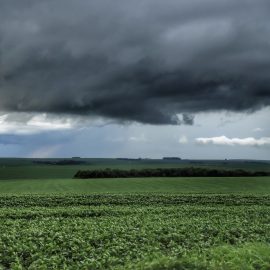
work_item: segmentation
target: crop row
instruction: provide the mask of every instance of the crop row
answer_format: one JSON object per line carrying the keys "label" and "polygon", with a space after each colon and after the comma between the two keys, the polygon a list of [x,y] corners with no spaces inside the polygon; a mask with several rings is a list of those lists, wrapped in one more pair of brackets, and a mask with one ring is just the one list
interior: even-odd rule
{"label": "crop row", "polygon": [[251,195],[221,195],[217,194],[205,195],[194,194],[186,195],[178,195],[164,194],[160,195],[156,194],[128,194],[124,195],[104,194],[98,194],[94,195],[55,195],[53,196],[41,195],[5,196],[0,196],[0,207],[17,207],[21,208],[35,206],[53,207],[58,206],[82,206],[121,205],[147,206],[152,205],[181,205],[186,204],[191,205],[195,204],[206,205],[248,205],[257,205],[270,206],[270,196],[268,195],[261,196]]}
{"label": "crop row", "polygon": [[[233,267],[237,262],[238,257],[245,256],[248,264],[244,269],[270,269],[269,255],[270,233],[270,212],[269,197],[247,196],[229,196],[210,195],[206,196],[192,195],[185,196],[163,195],[148,195],[124,195],[62,196],[23,196],[1,197],[0,220],[0,269],[176,269],[223,269],[216,266],[223,261],[224,269],[238,269]],[[250,260],[252,255],[255,260]]]}

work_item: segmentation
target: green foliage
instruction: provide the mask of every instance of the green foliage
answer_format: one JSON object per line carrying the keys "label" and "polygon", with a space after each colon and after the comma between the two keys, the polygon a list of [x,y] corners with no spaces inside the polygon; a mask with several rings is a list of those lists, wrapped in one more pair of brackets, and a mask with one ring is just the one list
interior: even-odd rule
{"label": "green foliage", "polygon": [[139,268],[137,269],[152,270],[184,270],[188,269],[199,270],[252,270],[256,269],[265,270],[270,270],[270,244],[256,243],[248,243],[237,246],[227,245],[210,248],[201,253],[195,252],[185,255],[180,258],[163,257],[149,262],[144,261],[135,266],[131,266],[130,269]]}
{"label": "green foliage", "polygon": [[151,194],[115,195],[84,195],[76,196],[0,196],[0,269],[47,269],[147,269],[151,270],[164,269],[265,269],[269,269],[270,231],[269,223],[270,211],[270,196],[226,195],[155,195]]}
{"label": "green foliage", "polygon": [[247,177],[266,176],[270,176],[270,172],[259,171],[255,172],[242,170],[221,170],[205,168],[185,167],[187,168],[166,168],[144,169],[133,169],[129,170],[111,169],[101,169],[83,170],[79,170],[74,176],[74,178],[88,179],[103,178],[136,178],[141,177],[145,178],[150,177]]}
{"label": "green foliage", "polygon": [[186,178],[94,179],[88,180],[70,179],[76,171],[103,168],[133,169],[152,168],[179,168],[187,165],[206,168],[247,169],[254,171],[269,170],[269,163],[213,161],[196,161],[167,162],[155,160],[128,160],[98,159],[85,160],[87,165],[48,165],[34,164],[32,159],[0,159],[0,205],[0,269],[45,269],[88,269],[147,269],[151,270],[164,269],[213,269],[235,270],[240,269],[269,269],[270,218],[270,177],[264,177]]}

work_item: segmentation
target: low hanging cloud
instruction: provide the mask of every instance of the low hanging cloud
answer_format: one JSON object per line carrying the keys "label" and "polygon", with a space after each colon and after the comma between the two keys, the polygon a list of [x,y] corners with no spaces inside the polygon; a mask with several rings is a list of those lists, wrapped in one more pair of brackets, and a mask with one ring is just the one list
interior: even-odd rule
{"label": "low hanging cloud", "polygon": [[0,111],[65,114],[107,118],[122,122],[137,122],[155,124],[192,124],[195,113],[202,112],[224,110],[242,112],[250,112],[270,105],[270,41],[270,4],[269,0],[248,1],[244,0],[200,0],[144,0],[134,1],[120,0],[116,1],[102,0],[67,0],[29,1],[14,0],[1,2],[0,7]]}
{"label": "low hanging cloud", "polygon": [[32,114],[18,116],[13,114],[8,114],[0,115],[0,135],[6,134],[21,135],[27,135],[36,134],[49,131],[54,131],[69,130],[75,127],[76,123],[72,119],[66,118],[62,119],[49,117],[46,113],[41,114],[31,115]]}
{"label": "low hanging cloud", "polygon": [[221,136],[219,137],[197,138],[196,141],[198,144],[207,145],[211,144],[214,145],[237,146],[250,146],[259,147],[266,146],[270,146],[270,137],[264,137],[257,139],[253,138],[255,137],[239,138],[229,138],[225,136]]}

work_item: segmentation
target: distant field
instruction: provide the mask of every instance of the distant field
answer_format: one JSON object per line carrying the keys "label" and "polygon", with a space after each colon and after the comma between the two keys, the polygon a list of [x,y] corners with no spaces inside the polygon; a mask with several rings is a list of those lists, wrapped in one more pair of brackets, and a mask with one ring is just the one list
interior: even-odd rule
{"label": "distant field", "polygon": [[[36,159],[0,159],[0,194],[82,194],[105,193],[143,193],[147,192],[156,193],[171,193],[175,194],[188,193],[253,193],[270,194],[270,177],[223,177],[205,178],[201,177],[191,178],[144,178],[138,179],[134,178],[124,179],[91,179],[87,180],[71,179],[78,170],[105,168],[136,169],[145,168],[179,168],[189,166],[209,168],[234,169],[240,169],[259,171],[270,171],[270,167],[268,162],[248,161],[203,161],[181,160],[177,161],[159,160],[129,160],[107,159],[79,159],[87,164],[81,165],[47,165],[35,164]],[[60,159],[38,159],[40,161],[56,161]]]}
{"label": "distant field", "polygon": [[[84,165],[42,165],[32,163],[38,159],[8,159],[0,158],[0,179],[57,179],[72,178],[78,170],[85,170],[110,168],[129,169],[156,168],[172,168],[197,167],[219,169],[226,169],[230,170],[237,169],[241,169],[255,171],[270,171],[270,161],[239,161],[211,160],[207,161],[183,160],[176,161],[158,160],[155,159],[151,160],[128,160],[106,159],[80,159],[81,161],[86,162]],[[40,159],[45,161],[62,160],[60,159]]]}
{"label": "distant field", "polygon": [[270,177],[250,177],[246,178],[242,177],[225,177],[209,178],[197,177],[195,178],[151,178],[107,179],[55,179],[21,180],[0,180],[0,194],[82,194],[105,193],[127,194],[128,193],[169,193],[173,194],[192,193],[204,193],[233,194],[241,193],[258,194],[270,194]]}

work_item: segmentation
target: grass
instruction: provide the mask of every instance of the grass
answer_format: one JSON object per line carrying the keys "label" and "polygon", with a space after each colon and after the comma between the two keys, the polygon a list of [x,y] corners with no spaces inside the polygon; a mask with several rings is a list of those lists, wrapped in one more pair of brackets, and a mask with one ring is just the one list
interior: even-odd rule
{"label": "grass", "polygon": [[204,194],[207,193],[230,194],[237,194],[241,193],[252,194],[270,194],[270,177],[227,177],[229,178],[221,177],[208,178],[199,177],[195,178],[145,178],[111,179],[59,179],[13,180],[0,180],[0,194],[82,194],[105,193],[125,194],[130,193],[168,193],[173,194],[196,193]]}

